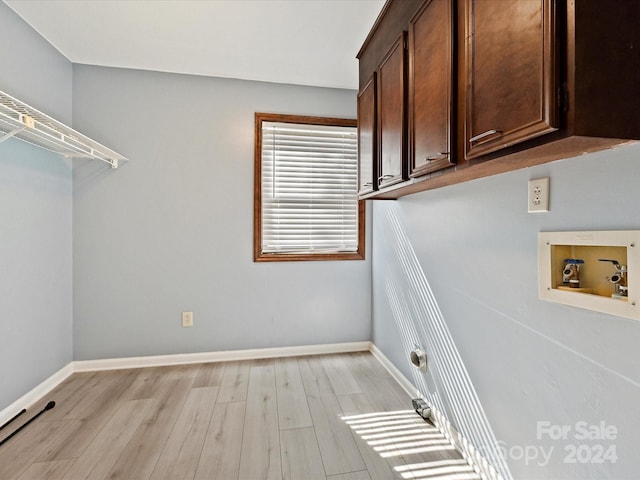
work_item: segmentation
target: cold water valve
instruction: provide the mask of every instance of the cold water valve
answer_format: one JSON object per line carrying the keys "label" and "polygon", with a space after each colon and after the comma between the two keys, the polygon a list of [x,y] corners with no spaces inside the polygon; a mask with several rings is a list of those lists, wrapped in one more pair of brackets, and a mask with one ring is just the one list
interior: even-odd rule
{"label": "cold water valve", "polygon": [[612,263],[616,270],[614,274],[610,276],[605,277],[608,281],[614,284],[615,292],[612,296],[613,298],[628,297],[627,274],[627,267],[624,265],[620,265],[617,260],[607,259],[599,259],[599,261]]}

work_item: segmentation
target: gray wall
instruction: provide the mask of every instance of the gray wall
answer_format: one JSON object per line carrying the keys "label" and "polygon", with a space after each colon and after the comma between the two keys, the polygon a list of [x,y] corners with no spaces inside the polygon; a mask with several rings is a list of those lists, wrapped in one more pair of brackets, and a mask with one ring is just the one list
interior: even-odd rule
{"label": "gray wall", "polygon": [[[638,186],[640,145],[633,145],[409,196],[394,202],[376,202],[373,206],[373,342],[444,411],[452,422],[484,452],[493,453],[492,440],[507,451],[507,463],[515,479],[600,478],[635,479],[640,468],[636,447],[640,442],[640,416],[636,415],[640,397],[640,322],[539,300],[537,293],[537,235],[539,231],[640,229],[640,190]],[[551,176],[551,212],[543,214],[527,214],[527,180],[545,176]],[[576,440],[576,422],[597,425],[602,421],[618,428],[616,439]],[[580,444],[586,461],[602,447],[617,449],[617,463],[565,463],[571,449]],[[426,347],[432,363],[425,377],[409,366],[407,352],[415,340]],[[572,427],[566,439],[552,441],[547,434],[537,435],[537,421]],[[553,447],[549,461],[518,458],[522,448],[547,452]]]}
{"label": "gray wall", "polygon": [[[70,163],[54,154],[10,138],[0,145],[0,293],[0,380],[0,411],[72,360],[72,176]],[[72,65],[0,1],[0,89],[65,122],[71,121]]]}
{"label": "gray wall", "polygon": [[[87,127],[86,132],[132,159],[116,171],[94,162],[76,162],[74,172],[74,352],[77,360],[144,355],[201,352],[370,340],[370,261],[279,263],[252,263],[254,112],[266,112],[355,117],[355,91],[327,89],[74,65],[73,121]],[[181,311],[194,311],[194,327],[181,327]]]}

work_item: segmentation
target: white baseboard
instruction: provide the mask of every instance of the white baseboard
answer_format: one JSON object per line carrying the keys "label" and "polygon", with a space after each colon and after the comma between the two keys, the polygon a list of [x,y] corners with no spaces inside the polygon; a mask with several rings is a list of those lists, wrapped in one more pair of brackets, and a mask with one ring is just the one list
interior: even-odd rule
{"label": "white baseboard", "polygon": [[420,392],[417,389],[402,373],[382,352],[375,344],[371,343],[370,351],[373,355],[383,366],[400,385],[410,397],[415,398],[421,396]]}
{"label": "white baseboard", "polygon": [[269,348],[183,354],[164,355],[79,361],[74,361],[74,372],[81,372],[162,366],[245,360],[310,355],[366,351],[370,349],[371,341],[360,342],[299,346]]}
{"label": "white baseboard", "polygon": [[4,409],[0,411],[0,425],[2,425],[18,413],[24,408],[28,409],[39,400],[45,396],[74,372],[73,362],[70,363],[46,379],[38,385]]}

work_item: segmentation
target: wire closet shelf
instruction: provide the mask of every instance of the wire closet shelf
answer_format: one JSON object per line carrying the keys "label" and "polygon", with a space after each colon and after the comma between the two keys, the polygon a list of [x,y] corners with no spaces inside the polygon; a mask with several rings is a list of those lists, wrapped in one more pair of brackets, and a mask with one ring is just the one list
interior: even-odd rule
{"label": "wire closet shelf", "polygon": [[119,162],[128,161],[125,157],[17,99],[5,93],[0,90],[0,132],[4,133],[0,138],[0,143],[13,137],[69,158],[86,158],[100,160],[107,163],[113,168],[118,168]]}

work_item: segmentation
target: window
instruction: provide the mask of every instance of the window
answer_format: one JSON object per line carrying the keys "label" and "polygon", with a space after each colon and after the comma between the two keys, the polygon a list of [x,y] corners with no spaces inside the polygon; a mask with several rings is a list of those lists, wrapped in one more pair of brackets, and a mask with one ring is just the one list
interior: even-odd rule
{"label": "window", "polygon": [[254,261],[333,260],[364,259],[364,202],[357,199],[357,120],[256,113],[254,228]]}

